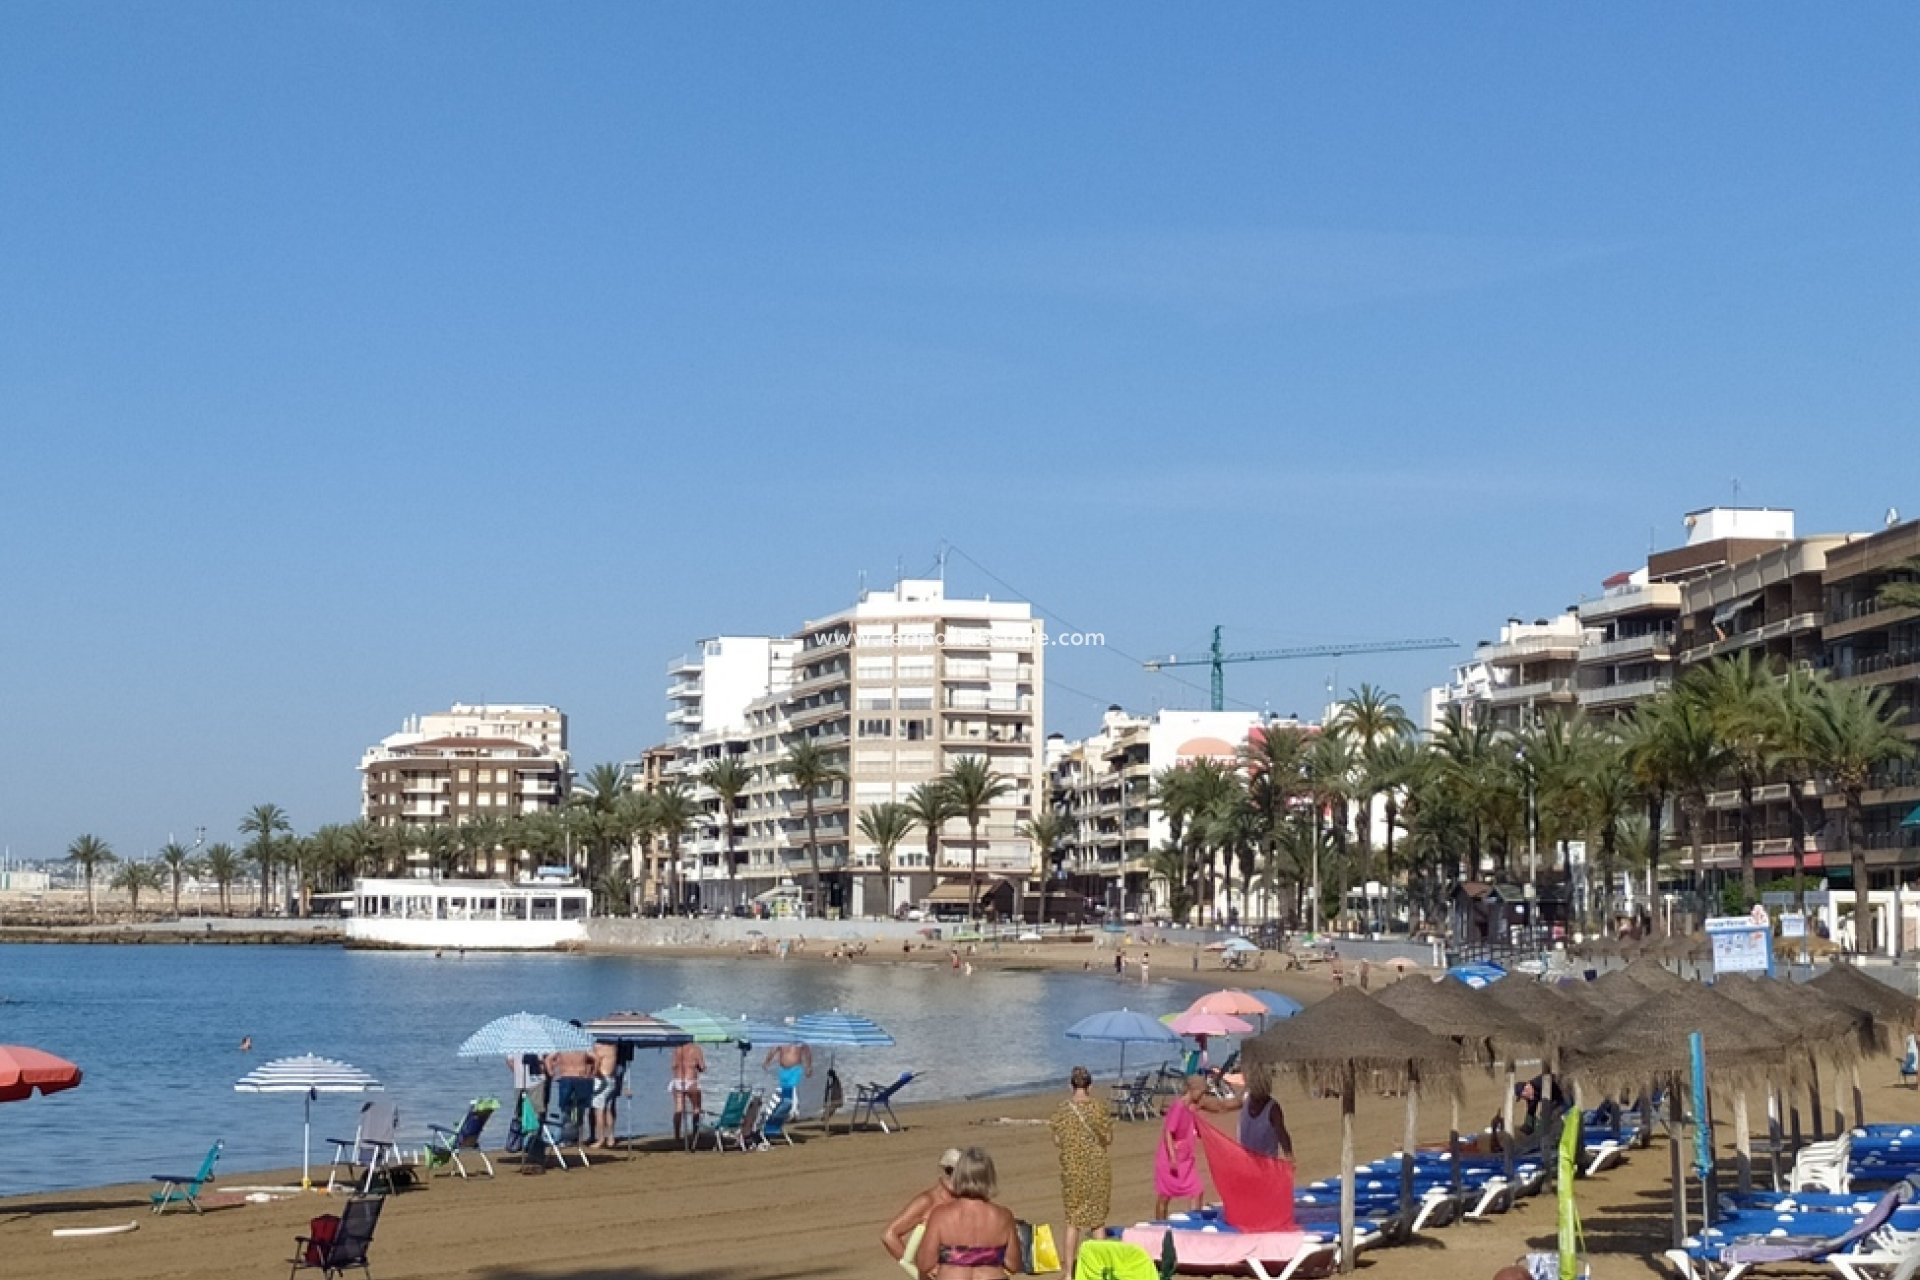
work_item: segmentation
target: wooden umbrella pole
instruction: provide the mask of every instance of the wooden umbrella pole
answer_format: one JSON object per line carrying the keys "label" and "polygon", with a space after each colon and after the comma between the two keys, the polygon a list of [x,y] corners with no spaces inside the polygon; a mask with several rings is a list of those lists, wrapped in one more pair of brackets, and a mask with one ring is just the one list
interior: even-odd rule
{"label": "wooden umbrella pole", "polygon": [[1405,1107],[1405,1121],[1400,1180],[1402,1210],[1405,1215],[1403,1232],[1410,1237],[1414,1216],[1414,1190],[1415,1152],[1417,1144],[1417,1123],[1420,1083],[1417,1064],[1409,1063]]}
{"label": "wooden umbrella pole", "polygon": [[1865,1127],[1862,1086],[1859,1066],[1856,1060],[1851,1066],[1851,1086],[1854,1120],[1854,1126]]}
{"label": "wooden umbrella pole", "polygon": [[1768,1105],[1769,1171],[1772,1189],[1777,1192],[1781,1190],[1780,1161],[1782,1135],[1778,1088],[1769,1085],[1767,1101]]}
{"label": "wooden umbrella pole", "polygon": [[1808,1057],[1809,1067],[1808,1092],[1809,1108],[1812,1118],[1814,1141],[1824,1141],[1824,1109],[1820,1089],[1818,1063],[1810,1053]]}
{"label": "wooden umbrella pole", "polygon": [[1506,1087],[1502,1113],[1503,1129],[1510,1143],[1513,1134],[1516,1079],[1516,1066],[1514,1060],[1510,1059],[1506,1063]]}
{"label": "wooden umbrella pole", "polygon": [[1734,1112],[1736,1154],[1736,1185],[1738,1194],[1745,1196],[1751,1192],[1752,1166],[1747,1097],[1744,1089],[1735,1093]]}
{"label": "wooden umbrella pole", "polygon": [[1462,1175],[1460,1165],[1460,1097],[1457,1085],[1450,1100],[1450,1125],[1448,1143],[1449,1159],[1451,1178],[1451,1190],[1456,1196],[1460,1194],[1462,1185]]}
{"label": "wooden umbrella pole", "polygon": [[1341,1091],[1341,1164],[1342,1178],[1340,1204],[1340,1270],[1344,1273],[1354,1270],[1355,1166],[1354,1142],[1355,1066],[1349,1061],[1344,1066]]}

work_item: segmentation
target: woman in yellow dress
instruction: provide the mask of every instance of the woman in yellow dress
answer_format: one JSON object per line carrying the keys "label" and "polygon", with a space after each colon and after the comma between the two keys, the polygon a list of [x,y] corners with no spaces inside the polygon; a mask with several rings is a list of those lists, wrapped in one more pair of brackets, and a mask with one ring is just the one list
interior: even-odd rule
{"label": "woman in yellow dress", "polygon": [[1048,1122],[1059,1157],[1066,1226],[1061,1259],[1065,1276],[1073,1275],[1079,1244],[1086,1235],[1106,1225],[1110,1208],[1112,1123],[1106,1107],[1091,1096],[1092,1078],[1086,1067],[1074,1067],[1070,1076],[1071,1095],[1056,1108]]}

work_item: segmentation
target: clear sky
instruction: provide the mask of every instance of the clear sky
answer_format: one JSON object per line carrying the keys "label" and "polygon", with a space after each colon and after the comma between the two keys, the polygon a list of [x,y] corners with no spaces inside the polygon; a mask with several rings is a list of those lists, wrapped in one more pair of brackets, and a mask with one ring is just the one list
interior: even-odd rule
{"label": "clear sky", "polygon": [[[182,3],[10,4],[0,10],[0,834],[16,856],[54,856],[85,830],[134,855],[203,824],[220,840],[255,801],[281,803],[302,831],[356,813],[358,755],[410,713],[473,700],[556,702],[571,714],[579,763],[625,758],[664,735],[664,663],[706,633],[788,630],[954,545],[954,589],[1020,592],[1111,648],[1050,654],[1049,728],[1083,732],[1105,704],[1194,705],[1195,689],[1141,673],[1132,658],[1203,647],[1216,621],[1243,647],[1444,634],[1466,642],[1570,604],[1681,531],[1684,510],[1734,499],[1799,509],[1802,531],[1874,528],[1890,504],[1920,515],[1914,441],[1920,343],[1920,11],[1909,5],[1434,5]],[[1309,714],[1324,700],[1327,663],[1232,667],[1231,697]],[[1372,678],[1414,700],[1450,663],[1446,653],[1340,665],[1341,687]]]}

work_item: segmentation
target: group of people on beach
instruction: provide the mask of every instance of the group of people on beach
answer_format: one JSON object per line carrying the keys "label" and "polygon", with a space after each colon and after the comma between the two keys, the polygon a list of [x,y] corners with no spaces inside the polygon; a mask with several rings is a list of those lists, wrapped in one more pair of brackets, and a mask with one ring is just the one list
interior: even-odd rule
{"label": "group of people on beach", "polygon": [[[935,1184],[915,1196],[885,1227],[880,1240],[890,1256],[918,1280],[994,1280],[1020,1273],[1023,1244],[1013,1212],[993,1202],[997,1184],[992,1158],[978,1147],[944,1152]],[[1182,1091],[1166,1110],[1154,1159],[1155,1217],[1163,1219],[1183,1200],[1200,1209],[1204,1191],[1197,1160],[1200,1112],[1238,1113],[1237,1139],[1243,1148],[1271,1159],[1292,1161],[1292,1142],[1283,1111],[1261,1073],[1250,1073],[1236,1090],[1218,1073],[1196,1071],[1184,1076]],[[1058,1246],[1063,1274],[1072,1277],[1081,1244],[1105,1230],[1111,1209],[1113,1128],[1108,1106],[1094,1095],[1092,1072],[1077,1065],[1069,1075],[1068,1094],[1046,1121],[1058,1155],[1065,1228]]]}

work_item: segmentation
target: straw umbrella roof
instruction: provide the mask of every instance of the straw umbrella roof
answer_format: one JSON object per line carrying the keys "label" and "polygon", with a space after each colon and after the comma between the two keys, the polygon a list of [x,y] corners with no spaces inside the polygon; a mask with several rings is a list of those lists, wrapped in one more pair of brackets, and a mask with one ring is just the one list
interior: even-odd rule
{"label": "straw umbrella roof", "polygon": [[1630,977],[1624,969],[1611,971],[1590,982],[1576,982],[1559,989],[1563,995],[1603,1018],[1613,1018],[1641,1004],[1654,991]]}
{"label": "straw umbrella roof", "polygon": [[1856,1060],[1872,1045],[1873,1019],[1864,1011],[1837,999],[1825,998],[1794,984],[1759,975],[1731,974],[1717,978],[1712,990],[1755,1014],[1775,1022],[1792,1034],[1800,1046],[1840,1066]]}
{"label": "straw umbrella roof", "polygon": [[1823,995],[1837,999],[1866,1011],[1883,1027],[1889,1041],[1897,1041],[1920,1025],[1920,1002],[1888,985],[1869,976],[1851,964],[1835,963],[1808,984]]}
{"label": "straw umbrella roof", "polygon": [[1689,1035],[1697,1031],[1703,1035],[1709,1076],[1739,1084],[1754,1083],[1770,1075],[1792,1074],[1788,1054],[1790,1036],[1781,1027],[1696,983],[1682,989],[1650,994],[1639,1005],[1602,1025],[1587,1042],[1564,1052],[1562,1071],[1607,1093],[1635,1088],[1657,1080],[1684,1080],[1690,1071]]}
{"label": "straw umbrella roof", "polygon": [[1543,1044],[1549,1059],[1564,1045],[1581,1041],[1589,1035],[1600,1020],[1589,1007],[1570,998],[1547,984],[1510,977],[1475,993],[1477,998],[1496,1004],[1535,1030],[1537,1043]]}
{"label": "straw umbrella roof", "polygon": [[1453,977],[1445,977],[1437,981],[1407,980],[1383,989],[1374,999],[1428,1032],[1459,1042],[1471,1061],[1489,1062],[1514,1050],[1542,1047],[1542,1034],[1502,1006],[1479,998],[1471,988]]}
{"label": "straw umbrella roof", "polygon": [[1242,1044],[1243,1062],[1250,1067],[1300,1078],[1308,1087],[1338,1092],[1350,1073],[1371,1073],[1381,1088],[1403,1091],[1410,1076],[1417,1073],[1423,1081],[1457,1081],[1461,1060],[1460,1047],[1450,1040],[1437,1037],[1370,996],[1351,988],[1340,989],[1292,1018],[1278,1021]]}
{"label": "straw umbrella roof", "polygon": [[1666,968],[1655,958],[1644,956],[1635,959],[1619,972],[1621,976],[1632,981],[1650,991],[1656,992],[1683,988],[1693,985]]}

